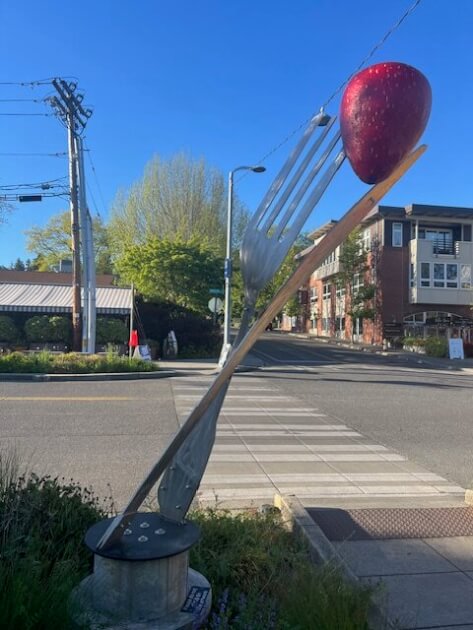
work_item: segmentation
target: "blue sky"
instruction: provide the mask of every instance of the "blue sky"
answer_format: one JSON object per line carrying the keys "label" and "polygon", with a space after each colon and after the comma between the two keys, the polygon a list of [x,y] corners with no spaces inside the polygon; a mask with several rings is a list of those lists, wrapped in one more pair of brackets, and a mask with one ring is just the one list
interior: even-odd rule
{"label": "blue sky", "polygon": [[[105,217],[118,189],[128,187],[142,175],[145,164],[156,154],[166,158],[183,151],[225,172],[241,164],[257,163],[303,123],[325,101],[415,0],[340,0],[161,0],[80,2],[26,0],[1,3],[0,82],[30,81],[56,76],[75,77],[94,111],[85,133],[95,171],[87,159],[90,209]],[[432,116],[423,138],[430,150],[385,199],[388,204],[422,203],[473,206],[472,165],[473,127],[471,120],[473,57],[471,44],[473,1],[453,0],[447,5],[439,0],[424,0],[371,58],[370,63],[391,60],[406,62],[421,70],[431,82],[433,94]],[[52,117],[13,117],[0,115],[0,186],[49,180],[67,176],[66,158],[7,156],[3,153],[51,153],[67,151],[66,130]],[[18,257],[27,258],[24,231],[33,225],[44,225],[49,217],[69,207],[65,200],[53,199],[34,204],[17,204],[6,225],[0,226],[0,264],[8,264]],[[366,189],[346,163],[308,221],[307,230],[340,216]],[[236,182],[238,194],[251,210],[255,208],[301,132],[297,133],[265,161],[266,174],[251,174]],[[1,102],[5,98],[43,98],[49,89],[0,85],[0,112],[49,112],[45,106],[31,102]],[[329,112],[338,112],[339,97],[332,101]]]}

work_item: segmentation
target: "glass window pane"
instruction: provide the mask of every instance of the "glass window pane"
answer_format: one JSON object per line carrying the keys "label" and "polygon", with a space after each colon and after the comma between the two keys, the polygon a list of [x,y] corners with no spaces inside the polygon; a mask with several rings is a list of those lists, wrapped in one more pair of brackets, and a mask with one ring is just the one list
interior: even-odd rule
{"label": "glass window pane", "polygon": [[437,280],[444,280],[445,276],[445,267],[443,263],[434,263],[434,279]]}
{"label": "glass window pane", "polygon": [[429,279],[430,277],[430,263],[421,263],[421,278],[424,279]]}
{"label": "glass window pane", "polygon": [[467,289],[471,288],[471,265],[461,265],[460,275],[461,279],[461,288],[465,288]]}
{"label": "glass window pane", "polygon": [[447,280],[454,281],[452,280],[457,280],[457,265],[455,264],[447,264],[446,267],[447,276]]}

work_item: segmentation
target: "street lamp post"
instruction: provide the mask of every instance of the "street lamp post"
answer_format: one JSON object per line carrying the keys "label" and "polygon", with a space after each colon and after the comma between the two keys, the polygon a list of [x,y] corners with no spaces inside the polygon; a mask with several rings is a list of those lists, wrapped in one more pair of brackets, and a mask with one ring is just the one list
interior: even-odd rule
{"label": "street lamp post", "polygon": [[232,269],[232,237],[233,205],[233,183],[234,173],[241,170],[249,170],[259,174],[263,172],[267,169],[262,166],[239,166],[229,172],[228,181],[227,229],[226,244],[226,251],[224,267],[225,290],[224,305],[224,332],[222,349],[219,362],[221,366],[225,363],[226,358],[231,347],[230,338],[231,316],[231,295]]}

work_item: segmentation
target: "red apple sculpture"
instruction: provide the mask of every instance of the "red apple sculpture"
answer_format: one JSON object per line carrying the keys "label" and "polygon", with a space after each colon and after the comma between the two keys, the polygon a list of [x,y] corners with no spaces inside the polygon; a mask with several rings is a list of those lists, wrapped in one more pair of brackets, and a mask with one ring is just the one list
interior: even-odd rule
{"label": "red apple sculpture", "polygon": [[431,111],[431,89],[429,83],[423,74],[413,67],[399,62],[386,62],[373,65],[356,74],[347,85],[342,98],[340,116],[340,125],[344,149],[353,169],[360,179],[369,184],[375,184],[387,178],[391,173],[416,144],[425,129]]}

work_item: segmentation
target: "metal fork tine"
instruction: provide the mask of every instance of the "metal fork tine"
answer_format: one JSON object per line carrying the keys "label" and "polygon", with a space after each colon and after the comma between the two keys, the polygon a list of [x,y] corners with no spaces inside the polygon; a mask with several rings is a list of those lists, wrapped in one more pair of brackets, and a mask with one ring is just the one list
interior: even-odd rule
{"label": "metal fork tine", "polygon": [[[346,156],[343,148],[336,157],[308,198],[288,231],[284,234],[284,238],[295,240],[313,209],[320,199],[336,173],[342,164]],[[278,226],[276,239],[281,237],[284,227]]]}
{"label": "metal fork tine", "polygon": [[[284,205],[293,191],[300,179],[302,175],[306,170],[314,156],[322,144],[330,130],[336,119],[336,117],[332,117],[321,134],[317,139],[302,161],[288,185],[261,227],[263,232],[267,232],[272,226]],[[315,176],[322,165],[319,160],[317,168],[313,173],[313,177]],[[305,186],[305,191],[310,184],[311,179]]]}
{"label": "metal fork tine", "polygon": [[[284,230],[289,221],[312,182],[323,166],[330,155],[333,149],[341,136],[339,131],[330,142],[322,155],[309,172],[295,196],[289,205],[283,216],[278,222],[278,228],[280,227]],[[302,170],[295,175],[294,180],[294,184],[289,192],[287,196],[281,197],[285,202],[300,178],[302,174],[307,168],[309,161],[307,163],[304,161]],[[277,217],[281,209],[282,205],[278,204],[277,212],[273,211],[270,216],[271,222],[266,224],[263,231],[267,232],[271,228]],[[319,139],[322,141],[326,134]],[[321,141],[317,146],[316,149],[320,146]],[[333,117],[333,122],[336,120]]]}
{"label": "metal fork tine", "polygon": [[322,110],[311,119],[311,120],[301,139],[294,149],[278,174],[258,207],[250,220],[249,225],[256,227],[273,201],[276,195],[284,183],[289,173],[315,130],[326,115]]}

